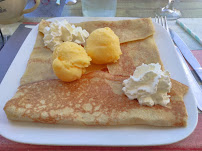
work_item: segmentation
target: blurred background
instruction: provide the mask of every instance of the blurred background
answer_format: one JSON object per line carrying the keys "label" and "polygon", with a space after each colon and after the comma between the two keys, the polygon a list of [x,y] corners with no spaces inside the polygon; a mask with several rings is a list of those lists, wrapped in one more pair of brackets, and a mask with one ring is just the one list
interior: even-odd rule
{"label": "blurred background", "polygon": [[[12,24],[4,25],[0,24],[0,28],[3,34],[2,36],[4,40],[3,42],[1,37],[0,40],[0,46],[7,42],[11,36],[21,24],[32,23],[37,23],[41,21],[41,19],[48,19],[52,17],[73,17],[77,16],[79,17],[83,16],[82,11],[82,2],[87,0],[80,1],[82,0],[40,0],[40,3],[36,10],[28,14],[24,14],[24,18],[18,22]],[[156,15],[157,9],[161,8],[166,6],[170,0],[117,0],[116,17],[150,17],[154,18]],[[174,7],[180,11],[182,16],[179,20],[189,27],[193,32],[197,33],[200,38],[202,38],[201,29],[202,31],[202,0],[175,0]],[[169,26],[177,32],[183,39],[188,45],[190,49],[195,50],[201,50],[202,46],[193,38],[178,25],[176,23],[176,19],[168,22]],[[25,9],[32,8],[35,4],[35,0],[28,0]],[[72,3],[69,1],[76,1],[76,3]],[[105,2],[100,0],[99,3]],[[94,0],[88,0],[92,2]]]}
{"label": "blurred background", "polygon": [[[163,7],[167,5],[168,1],[169,0],[117,0],[117,9],[116,16],[119,17],[155,17],[155,12],[157,8]],[[73,5],[67,5],[64,3],[68,3],[68,0],[61,0],[59,5],[56,4],[56,0],[41,0],[41,3],[37,9],[31,13],[25,14],[25,17],[50,17],[71,16],[83,16],[82,11],[82,9],[81,0],[77,0],[77,3]],[[202,0],[175,0],[174,6],[175,8],[180,10],[183,18],[202,18]],[[30,8],[35,4],[34,0],[28,0],[28,2],[26,8]]]}

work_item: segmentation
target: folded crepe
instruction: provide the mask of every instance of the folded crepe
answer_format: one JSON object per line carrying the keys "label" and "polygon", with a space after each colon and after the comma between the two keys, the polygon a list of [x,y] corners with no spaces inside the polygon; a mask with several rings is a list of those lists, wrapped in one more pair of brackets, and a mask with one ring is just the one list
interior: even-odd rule
{"label": "folded crepe", "polygon": [[97,72],[93,72],[83,76],[81,79],[70,83],[63,82],[59,80],[49,80],[37,82],[20,86],[16,94],[6,105],[4,109],[9,119],[23,121],[31,121],[45,123],[57,123],[77,125],[120,125],[143,124],[159,126],[185,126],[186,124],[187,116],[185,106],[183,100],[183,96],[187,91],[187,87],[172,79],[172,84],[173,86],[169,95],[171,95],[171,102],[165,107],[158,105],[151,107],[140,105],[137,100],[130,100],[122,93],[122,81],[127,77],[119,76],[115,76],[103,71],[99,71]]}
{"label": "folded crepe", "polygon": [[[164,68],[162,62],[160,58],[159,52],[154,40],[153,36],[150,36],[145,39],[141,40],[133,41],[121,44],[121,50],[123,54],[120,57],[119,61],[116,63],[106,65],[97,65],[91,64],[87,69],[87,73],[91,72],[105,68],[108,68],[110,73],[115,75],[119,75],[120,74],[126,76],[132,75],[136,67],[141,65],[143,63],[147,64],[154,63],[159,63],[162,67],[163,70]],[[40,32],[37,37],[36,43],[34,47],[33,51],[28,62],[26,70],[20,81],[21,85],[38,81],[42,80],[57,79],[57,78],[53,71],[52,66],[52,51],[45,47],[43,43],[43,36]]]}
{"label": "folded crepe", "polygon": [[[53,72],[51,64],[52,60],[52,52],[43,45],[43,35],[39,33],[32,53],[28,62],[26,71],[21,80],[21,85],[13,98],[7,102],[4,108],[8,118],[12,120],[41,122],[44,123],[57,123],[81,125],[121,125],[142,124],[160,126],[186,126],[187,120],[187,112],[183,100],[183,96],[187,93],[188,87],[172,79],[172,88],[170,93],[171,97],[170,103],[165,107],[158,105],[152,107],[142,106],[135,100],[130,100],[122,93],[122,81],[130,76],[134,72],[135,68],[143,63],[159,63],[163,66],[160,56],[153,37],[154,30],[151,19],[128,20],[110,22],[102,21],[88,22],[77,24],[90,32],[97,28],[108,26],[113,29],[116,34],[122,39],[121,49],[123,53],[117,63],[99,67],[95,65],[89,67],[89,72],[80,79],[70,83],[63,82],[57,79]],[[40,30],[49,25],[49,22],[44,22],[39,29]],[[105,68],[105,71],[94,71]],[[133,35],[135,33],[138,35]]]}
{"label": "folded crepe", "polygon": [[[146,50],[148,53],[144,55],[153,56],[151,60],[146,62],[149,63],[159,62],[163,66],[159,56],[157,47],[154,40],[152,36],[154,33],[154,29],[153,24],[151,18],[144,18],[142,19],[129,20],[111,21],[96,21],[84,22],[74,25],[81,27],[86,30],[90,33],[94,30],[98,28],[106,27],[110,27],[116,34],[120,38],[120,43],[124,43],[132,41],[132,43],[126,44],[121,45],[121,50],[125,52],[129,51],[130,44],[134,51],[135,51],[143,57],[144,57],[141,53]],[[49,26],[50,22],[42,20],[39,26],[39,32],[37,36],[36,42],[33,50],[27,65],[26,71],[22,77],[20,83],[21,85],[38,81],[42,80],[57,79],[57,78],[52,69],[52,51],[45,47],[43,41],[43,34],[41,33],[46,26]],[[87,69],[86,73],[88,73],[96,70],[100,70],[107,67],[107,65],[99,65],[91,64]],[[139,63],[134,65],[141,65],[144,61],[139,59],[135,61]],[[153,51],[157,52],[153,55]],[[144,39],[139,42],[140,39]],[[126,49],[126,45],[129,46]],[[137,59],[135,57],[133,60]],[[151,49],[151,51],[147,51]]]}
{"label": "folded crepe", "polygon": [[[112,29],[119,38],[121,44],[122,43],[137,40],[144,39],[154,34],[155,31],[154,28],[151,18],[144,18],[140,19],[125,20],[113,21],[95,21],[83,22],[75,24],[73,25],[81,27],[90,33],[96,29],[101,28],[108,27]],[[43,32],[44,28],[50,24],[52,22],[48,22],[44,20],[42,20],[39,25],[39,31],[42,32]]]}

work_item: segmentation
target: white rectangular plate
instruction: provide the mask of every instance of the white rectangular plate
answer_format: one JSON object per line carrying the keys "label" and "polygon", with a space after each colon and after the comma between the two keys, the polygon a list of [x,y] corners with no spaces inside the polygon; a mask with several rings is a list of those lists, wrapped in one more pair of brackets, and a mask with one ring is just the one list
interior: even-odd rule
{"label": "white rectangular plate", "polygon": [[[140,146],[157,145],[170,144],[182,140],[191,134],[195,128],[198,120],[198,114],[195,99],[190,88],[184,99],[188,114],[188,123],[187,127],[177,128],[164,127],[142,126],[133,125],[129,126],[119,127],[114,126],[112,127],[79,127],[64,125],[56,125],[22,122],[12,122],[8,120],[3,110],[3,108],[6,102],[13,97],[19,85],[21,76],[22,76],[26,68],[27,62],[34,46],[37,35],[38,26],[35,26],[30,33],[24,42],[21,48],[16,56],[4,78],[0,87],[0,131],[1,135],[11,140],[18,142],[33,144],[62,145],[75,145],[106,146]],[[187,77],[190,72],[185,72],[187,67],[179,57],[167,32],[158,24],[154,23],[156,32],[154,36],[160,53],[160,55],[166,70],[170,72],[172,78],[180,82],[189,86],[191,85]],[[70,23],[76,23],[84,21],[101,20],[113,20],[128,19],[126,18],[89,18],[76,17],[72,18],[66,18]],[[65,18],[54,18],[50,20],[60,20]]]}

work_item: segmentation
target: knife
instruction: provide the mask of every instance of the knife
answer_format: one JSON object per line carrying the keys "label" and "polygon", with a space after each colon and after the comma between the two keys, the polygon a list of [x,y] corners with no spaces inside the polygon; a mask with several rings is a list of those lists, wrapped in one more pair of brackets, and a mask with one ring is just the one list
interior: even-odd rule
{"label": "knife", "polygon": [[202,82],[202,68],[195,57],[194,56],[188,47],[183,41],[177,34],[176,32],[175,32],[171,29],[169,29],[171,37],[172,38],[174,42],[180,50],[182,54],[188,62],[192,67],[198,76],[201,82]]}
{"label": "knife", "polygon": [[[198,109],[201,111],[202,111],[202,100],[201,102],[202,95],[202,91],[200,87],[197,82],[193,76],[191,76],[191,73],[187,65],[187,68],[185,68],[185,72],[190,72],[190,74],[187,74],[189,80],[192,84],[189,86],[195,91],[193,91],[195,99],[196,99]],[[188,51],[187,55],[189,55],[190,52],[190,56],[192,56],[196,61],[197,67],[200,67],[201,69],[200,65],[196,59],[190,51],[187,46],[175,32],[171,29],[169,29],[170,35],[174,43],[178,46],[179,46],[181,45],[179,44],[185,45],[185,50],[189,50]],[[180,58],[185,64],[186,65],[185,61],[182,56],[181,53],[183,54],[183,50],[182,52],[183,47],[179,47],[179,48],[178,47],[176,47],[176,49],[179,53],[181,57]],[[178,49],[180,48],[181,49],[180,50]],[[186,58],[184,55],[183,56]],[[177,44],[178,42],[178,45]]]}

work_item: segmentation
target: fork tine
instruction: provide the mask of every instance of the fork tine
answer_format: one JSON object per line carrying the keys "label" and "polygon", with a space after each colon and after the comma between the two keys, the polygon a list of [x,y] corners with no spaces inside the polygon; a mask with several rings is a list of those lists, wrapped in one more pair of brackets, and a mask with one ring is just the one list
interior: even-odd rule
{"label": "fork tine", "polygon": [[160,24],[160,17],[158,15],[158,24]]}
{"label": "fork tine", "polygon": [[163,17],[161,15],[160,20],[161,24],[164,28],[163,20]]}
{"label": "fork tine", "polygon": [[161,16],[162,21],[162,25],[164,28],[165,30],[166,28],[165,18]]}
{"label": "fork tine", "polygon": [[165,22],[165,29],[169,32],[167,21],[166,15],[164,20]]}
{"label": "fork tine", "polygon": [[162,26],[163,26],[163,27],[170,35],[169,30],[169,29],[167,21],[166,16],[165,17],[156,15],[155,20],[155,22]]}

